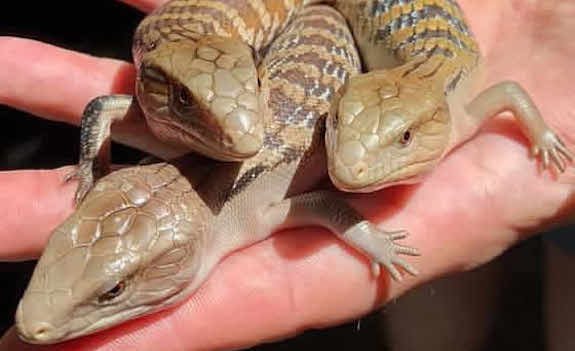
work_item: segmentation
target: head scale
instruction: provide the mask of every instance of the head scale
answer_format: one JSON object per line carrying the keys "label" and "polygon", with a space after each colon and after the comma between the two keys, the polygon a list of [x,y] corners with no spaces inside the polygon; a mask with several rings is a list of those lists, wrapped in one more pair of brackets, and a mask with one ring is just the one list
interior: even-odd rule
{"label": "head scale", "polygon": [[263,130],[256,70],[251,49],[243,43],[229,39],[208,36],[199,41],[189,40],[159,42],[152,50],[138,53],[136,95],[153,133],[160,139],[172,145],[183,146],[207,156],[226,161],[244,159],[254,155],[260,148],[263,141]]}
{"label": "head scale", "polygon": [[[201,267],[206,228],[203,219],[205,215],[194,194],[184,177],[179,177],[175,167],[169,166],[159,170],[157,165],[120,170],[101,180],[89,194],[77,211],[53,232],[17,310],[16,323],[20,337],[30,343],[49,344],[92,333],[168,306],[187,296],[204,278]],[[136,170],[141,177],[135,176]]]}
{"label": "head scale", "polygon": [[341,190],[368,192],[401,183],[412,183],[431,170],[444,154],[450,137],[449,114],[447,102],[441,90],[418,79],[410,79],[391,73],[394,71],[376,71],[352,77],[340,102],[337,118],[333,114],[328,121],[326,144],[329,151],[328,167],[331,179]]}

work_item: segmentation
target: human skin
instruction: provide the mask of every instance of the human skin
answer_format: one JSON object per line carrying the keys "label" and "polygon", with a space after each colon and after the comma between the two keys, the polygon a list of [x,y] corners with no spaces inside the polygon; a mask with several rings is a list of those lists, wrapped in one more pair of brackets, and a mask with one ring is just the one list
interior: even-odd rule
{"label": "human skin", "polygon": [[[186,302],[168,311],[133,321],[108,331],[78,340],[42,348],[46,350],[156,350],[158,345],[167,350],[197,350],[245,347],[265,341],[289,336],[306,329],[333,325],[356,318],[426,281],[455,272],[468,270],[489,261],[514,244],[552,225],[569,222],[573,218],[575,181],[574,168],[557,178],[529,158],[527,142],[512,119],[503,117],[488,123],[474,139],[458,148],[420,185],[398,187],[371,194],[347,195],[356,207],[386,229],[407,229],[412,235],[402,243],[419,248],[422,256],[408,259],[421,273],[416,277],[407,277],[401,282],[373,278],[366,260],[326,231],[313,228],[285,231],[251,247],[237,251],[221,262],[205,284]],[[532,96],[547,122],[555,128],[571,150],[575,152],[575,74],[571,68],[575,50],[575,2],[555,0],[540,1],[460,0],[486,59],[488,83],[510,79],[518,81]],[[84,106],[92,97],[113,92],[132,92],[134,74],[132,66],[124,62],[87,56],[29,40],[0,37],[0,81],[10,83],[0,85],[0,102],[48,119],[77,124]],[[0,258],[10,260],[38,257],[51,229],[71,213],[76,182],[63,183],[63,177],[73,168],[66,167],[54,170],[38,171],[23,170],[0,173],[0,210],[4,215],[0,230]],[[0,350],[32,350],[37,347],[20,342],[12,329],[1,339]],[[160,0],[123,0],[129,4],[148,11],[160,4]],[[31,62],[21,57],[38,57]]]}

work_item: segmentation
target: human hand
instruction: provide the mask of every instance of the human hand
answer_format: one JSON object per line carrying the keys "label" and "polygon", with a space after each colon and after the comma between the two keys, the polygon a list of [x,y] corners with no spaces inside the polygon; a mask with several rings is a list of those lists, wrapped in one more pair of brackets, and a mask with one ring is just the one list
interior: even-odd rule
{"label": "human hand", "polygon": [[[572,215],[573,189],[573,170],[555,181],[547,172],[538,172],[535,161],[527,159],[528,146],[513,122],[501,120],[490,124],[475,139],[459,148],[420,186],[395,188],[372,194],[350,196],[358,207],[388,229],[405,228],[413,234],[406,242],[420,249],[422,256],[410,260],[422,274],[399,283],[372,279],[367,261],[324,231],[305,229],[286,232],[233,254],[220,264],[209,279],[190,300],[175,309],[131,322],[87,338],[44,348],[56,350],[85,350],[156,349],[160,342],[164,349],[206,349],[240,347],[292,334],[306,328],[327,326],[357,317],[422,282],[450,272],[466,270],[488,261],[534,230]],[[461,1],[490,64],[488,73],[491,80],[516,79],[530,92],[546,120],[559,131],[570,148],[574,150],[575,120],[568,115],[573,109],[569,88],[575,76],[567,68],[575,48],[569,36],[575,29],[575,6],[558,1],[549,8],[528,7],[527,2],[486,1],[479,4],[470,1]],[[131,92],[133,71],[130,65],[118,61],[98,59],[61,50],[35,42],[2,38],[0,42],[1,61],[0,76],[11,84],[0,87],[0,102],[36,113],[76,124],[85,103],[92,97],[112,92]],[[61,183],[69,168],[51,171],[28,171],[6,172],[0,175],[0,192],[5,218],[0,234],[3,239],[0,256],[6,259],[38,256],[50,230],[71,212],[75,185]],[[13,350],[35,349],[18,341],[12,331],[3,338],[0,349]],[[159,1],[125,0],[135,6],[151,10]],[[22,62],[21,57],[43,57],[37,62]],[[34,223],[21,218],[35,218]],[[9,239],[19,236],[18,242]]]}

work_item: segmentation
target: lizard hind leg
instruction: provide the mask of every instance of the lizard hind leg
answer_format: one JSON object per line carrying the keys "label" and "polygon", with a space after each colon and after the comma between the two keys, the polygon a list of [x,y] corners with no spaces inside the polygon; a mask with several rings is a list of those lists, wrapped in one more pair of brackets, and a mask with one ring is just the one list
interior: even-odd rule
{"label": "lizard hind leg", "polygon": [[419,255],[419,251],[411,247],[402,245],[396,242],[407,237],[408,233],[404,230],[392,231],[384,231],[366,219],[346,202],[339,193],[327,191],[314,191],[289,198],[271,207],[265,217],[269,220],[275,221],[281,227],[292,227],[308,225],[318,225],[329,229],[339,238],[365,256],[371,262],[371,271],[375,277],[380,276],[381,266],[386,269],[394,280],[399,281],[403,278],[397,266],[412,275],[417,275],[417,270],[401,258],[402,255],[415,256]]}
{"label": "lizard hind leg", "polygon": [[72,172],[66,176],[65,181],[78,178],[79,182],[75,197],[75,205],[78,206],[93,186],[94,181],[106,175],[110,170],[110,145],[111,141],[110,136],[112,123],[124,119],[128,114],[134,98],[130,95],[109,95],[97,97],[90,101],[85,108],[81,120],[80,156],[77,168]]}

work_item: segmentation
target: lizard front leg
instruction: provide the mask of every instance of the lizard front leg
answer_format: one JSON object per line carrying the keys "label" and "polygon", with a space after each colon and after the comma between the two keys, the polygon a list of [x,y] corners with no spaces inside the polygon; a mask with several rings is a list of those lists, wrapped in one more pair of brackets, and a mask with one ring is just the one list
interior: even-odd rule
{"label": "lizard front leg", "polygon": [[74,178],[79,179],[79,185],[75,197],[75,203],[77,207],[92,187],[95,180],[109,173],[110,167],[110,132],[112,123],[124,119],[128,114],[133,98],[131,95],[121,95],[117,94],[97,97],[90,101],[85,108],[81,120],[81,129],[80,152],[79,162],[75,171],[67,176],[67,180]]}
{"label": "lizard front leg", "polygon": [[523,131],[530,141],[531,147],[531,151],[534,156],[540,156],[545,169],[549,167],[551,158],[556,168],[561,172],[565,171],[566,165],[572,161],[573,157],[562,141],[550,127],[546,124],[537,108],[525,90],[517,83],[513,81],[505,81],[494,85],[486,89],[471,101],[466,107],[467,112],[474,118],[481,122],[490,117],[504,111],[511,111],[518,121]]}
{"label": "lizard front leg", "polygon": [[380,265],[383,265],[395,280],[401,280],[401,274],[395,266],[399,266],[412,275],[417,275],[416,270],[399,256],[402,255],[420,255],[416,249],[396,243],[396,241],[407,237],[408,233],[404,230],[388,231],[377,228],[374,224],[367,220],[347,203],[339,194],[327,191],[316,191],[299,195],[284,200],[271,206],[266,214],[266,218],[284,219],[280,227],[295,227],[307,225],[318,225],[329,229],[345,242],[362,253],[371,261],[372,271],[375,276],[380,275]]}

